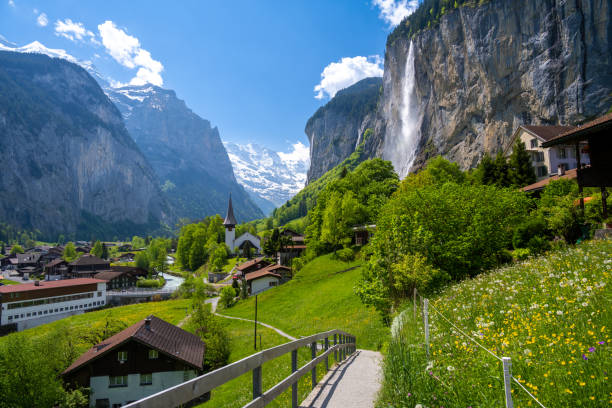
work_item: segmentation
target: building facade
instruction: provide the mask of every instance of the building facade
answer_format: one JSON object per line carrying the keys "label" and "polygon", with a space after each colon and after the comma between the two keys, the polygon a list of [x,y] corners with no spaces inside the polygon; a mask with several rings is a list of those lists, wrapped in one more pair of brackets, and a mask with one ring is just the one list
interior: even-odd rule
{"label": "building facade", "polygon": [[33,283],[14,285],[0,286],[0,326],[11,326],[18,331],[54,321],[66,317],[102,307],[106,304],[106,282],[101,280],[82,278],[78,279],[51,281],[37,281]]}
{"label": "building facade", "polygon": [[225,227],[225,243],[231,252],[235,252],[236,248],[240,248],[247,243],[251,246],[256,249],[256,253],[261,253],[261,242],[260,238],[247,232],[236,238],[235,226],[238,224],[234,215],[232,201],[230,194],[228,206],[227,214],[222,225]]}

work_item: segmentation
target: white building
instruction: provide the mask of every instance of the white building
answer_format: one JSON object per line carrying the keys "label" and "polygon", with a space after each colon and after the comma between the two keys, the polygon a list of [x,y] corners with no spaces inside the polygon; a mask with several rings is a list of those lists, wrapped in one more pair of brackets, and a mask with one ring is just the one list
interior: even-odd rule
{"label": "white building", "polygon": [[234,252],[236,248],[242,248],[242,246],[248,244],[255,248],[257,253],[261,253],[261,243],[260,238],[247,232],[236,238],[235,235],[235,227],[237,224],[233,211],[233,206],[230,194],[227,214],[223,223],[225,230],[225,243],[230,250],[230,251]]}
{"label": "white building", "polygon": [[[576,150],[575,146],[567,145],[562,145],[549,148],[543,148],[541,144],[575,128],[572,126],[538,126],[522,125],[517,128],[504,152],[504,156],[509,156],[512,152],[513,147],[518,137],[524,143],[527,151],[531,154],[532,160],[532,164],[536,172],[537,182],[553,175],[563,174],[567,170],[573,169],[577,168]],[[586,145],[580,147],[580,160],[582,165],[590,163],[589,155],[585,150]]]}
{"label": "white building", "polygon": [[18,331],[33,327],[104,306],[106,302],[106,282],[101,280],[88,278],[51,281],[41,281],[25,284],[0,286],[0,326],[15,325]]}

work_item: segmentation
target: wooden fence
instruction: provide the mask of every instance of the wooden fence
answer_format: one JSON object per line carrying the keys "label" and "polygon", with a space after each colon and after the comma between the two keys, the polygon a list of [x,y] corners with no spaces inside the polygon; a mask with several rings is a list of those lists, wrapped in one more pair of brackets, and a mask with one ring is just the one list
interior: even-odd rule
{"label": "wooden fence", "polygon": [[[251,371],[253,380],[253,400],[242,408],[264,407],[290,387],[292,388],[292,408],[298,408],[298,380],[311,371],[312,389],[316,384],[316,365],[325,361],[325,368],[329,371],[329,357],[333,352],[335,361],[342,361],[356,351],[355,337],[345,332],[338,330],[332,330],[306,337],[271,348],[262,351],[208,373],[125,406],[131,408],[175,407],[185,404],[242,375]],[[267,362],[291,352],[291,365],[292,373],[266,392],[262,392],[262,365]],[[297,365],[298,351],[302,347],[311,347],[311,360],[306,364],[298,369]],[[316,356],[318,342],[322,342],[323,353]]]}

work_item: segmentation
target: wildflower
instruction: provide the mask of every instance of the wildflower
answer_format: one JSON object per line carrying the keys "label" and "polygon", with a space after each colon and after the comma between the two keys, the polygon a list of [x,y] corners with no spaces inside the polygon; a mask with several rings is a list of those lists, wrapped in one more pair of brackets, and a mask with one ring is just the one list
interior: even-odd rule
{"label": "wildflower", "polygon": [[455,369],[454,367],[449,365],[447,368],[448,371],[451,372],[455,370]]}
{"label": "wildflower", "polygon": [[556,313],[558,315],[563,315],[563,311],[557,310]]}
{"label": "wildflower", "polygon": [[582,358],[585,360],[588,360],[588,357],[584,354],[582,354]]}
{"label": "wildflower", "polygon": [[595,352],[595,348],[594,347],[590,347],[588,351],[591,353]]}
{"label": "wildflower", "polygon": [[599,341],[598,344],[600,345],[604,345],[605,343],[605,341]]}

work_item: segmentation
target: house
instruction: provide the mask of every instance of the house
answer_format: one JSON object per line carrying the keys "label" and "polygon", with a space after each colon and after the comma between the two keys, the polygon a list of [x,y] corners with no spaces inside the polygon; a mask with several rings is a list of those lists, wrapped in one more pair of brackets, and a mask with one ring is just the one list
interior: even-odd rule
{"label": "house", "polygon": [[105,281],[87,278],[51,281],[39,281],[15,285],[0,286],[0,326],[10,326],[19,331],[57,320],[65,317],[101,307],[106,304],[106,294]]}
{"label": "house", "polygon": [[106,291],[115,290],[119,290],[131,288],[136,287],[137,277],[131,274],[127,271],[112,271],[108,271],[100,272],[94,275],[94,278],[97,279],[102,280],[106,282]]}
{"label": "house", "polygon": [[248,290],[251,295],[255,295],[260,293],[273,287],[275,287],[281,284],[281,275],[273,272],[266,268],[253,272],[246,274],[245,280],[248,286]]}
{"label": "house", "polygon": [[40,260],[41,264],[45,265],[54,260],[57,259],[61,258],[63,253],[63,248],[59,247],[50,247],[49,250],[42,254]]}
{"label": "house", "polygon": [[145,270],[141,268],[133,266],[120,266],[114,265],[110,267],[111,271],[126,272],[132,276],[136,278],[141,277],[145,278],[148,276],[148,272]]}
{"label": "house", "polygon": [[110,262],[102,259],[94,255],[88,253],[83,255],[79,258],[69,264],[71,271],[71,275],[74,277],[91,277],[99,272],[106,271],[110,270]]}
{"label": "house", "polygon": [[301,256],[306,249],[305,240],[304,236],[290,229],[284,228],[280,233],[281,237],[284,237],[289,243],[283,246],[282,250],[277,253],[277,263],[281,265],[290,265],[292,259]]}
{"label": "house", "polygon": [[367,244],[376,229],[375,223],[370,225],[359,225],[352,228],[354,234],[353,241],[356,246],[362,246]]}
{"label": "house", "polygon": [[263,257],[259,257],[252,260],[246,262],[236,267],[237,275],[241,276],[245,276],[247,274],[255,271],[260,270],[270,265],[270,262],[266,261]]}
{"label": "house", "polygon": [[16,269],[17,261],[18,263],[16,254],[10,254],[5,257],[1,259],[0,260],[0,266],[3,270],[6,269]]}
{"label": "house", "polygon": [[233,207],[230,193],[227,214],[222,225],[225,227],[225,242],[231,252],[235,252],[236,248],[244,249],[246,245],[256,249],[256,253],[261,253],[261,242],[260,238],[247,232],[236,238],[235,235],[235,227],[237,224],[233,211]]}
{"label": "house", "polygon": [[203,362],[205,351],[205,344],[197,336],[154,316],[150,316],[144,319],[96,345],[77,358],[62,374],[64,381],[74,387],[90,387],[90,407],[102,408],[119,407],[194,378],[203,372]]}
{"label": "house", "polygon": [[17,254],[17,269],[19,273],[25,277],[29,277],[42,271],[40,261],[41,253],[37,252],[28,252],[30,253]]}
{"label": "house", "polygon": [[576,168],[579,160],[582,164],[586,164],[590,161],[586,149],[586,143],[581,144],[580,149],[576,149],[569,144],[558,144],[553,148],[542,145],[562,134],[574,129],[574,126],[540,126],[522,125],[517,128],[503,152],[506,157],[510,156],[514,145],[517,139],[521,139],[532,158],[532,164],[536,172],[537,181],[542,180],[552,175],[572,169]]}
{"label": "house", "polygon": [[278,275],[281,277],[281,284],[291,280],[292,276],[292,272],[291,268],[283,265],[277,264],[273,264],[263,269],[269,271]]}
{"label": "house", "polygon": [[133,262],[135,258],[135,254],[133,253],[128,252],[121,255],[116,258],[115,258],[117,262]]}
{"label": "house", "polygon": [[61,258],[56,259],[51,261],[45,265],[43,269],[45,276],[45,280],[57,280],[66,278],[70,276],[70,270],[68,266],[68,263]]}
{"label": "house", "polygon": [[132,246],[130,243],[126,243],[126,244],[119,245],[117,250],[120,252],[123,252],[132,251]]}

